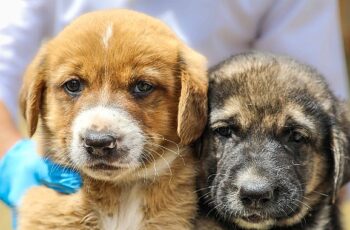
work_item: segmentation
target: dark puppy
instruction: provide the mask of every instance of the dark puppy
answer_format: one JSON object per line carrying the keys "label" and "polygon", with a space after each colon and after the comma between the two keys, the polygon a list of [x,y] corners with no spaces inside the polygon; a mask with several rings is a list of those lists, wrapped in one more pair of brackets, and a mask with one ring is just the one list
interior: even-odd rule
{"label": "dark puppy", "polygon": [[[203,214],[219,218],[222,229],[341,229],[335,200],[338,190],[349,178],[348,166],[349,154],[349,122],[344,105],[337,100],[328,88],[322,77],[313,69],[288,58],[254,52],[236,56],[218,65],[211,70],[209,95],[210,119],[200,147],[202,170],[199,185]],[[199,222],[199,229],[209,225]]]}

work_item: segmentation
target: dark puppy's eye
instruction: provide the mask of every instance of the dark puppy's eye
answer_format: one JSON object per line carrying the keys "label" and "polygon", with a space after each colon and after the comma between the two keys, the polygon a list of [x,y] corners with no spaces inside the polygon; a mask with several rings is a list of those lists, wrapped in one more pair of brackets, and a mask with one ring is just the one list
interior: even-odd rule
{"label": "dark puppy's eye", "polygon": [[306,143],[307,141],[307,137],[305,135],[298,131],[292,130],[291,132],[290,130],[289,138],[289,142],[300,143]]}
{"label": "dark puppy's eye", "polygon": [[147,95],[151,92],[153,91],[154,87],[149,83],[145,81],[140,81],[138,82],[137,82],[133,89],[133,94],[137,95],[138,96],[143,96]]}
{"label": "dark puppy's eye", "polygon": [[222,127],[215,129],[215,132],[221,136],[228,138],[229,137],[232,135],[232,128],[229,126],[225,127]]}
{"label": "dark puppy's eye", "polygon": [[83,85],[81,81],[78,79],[73,79],[68,81],[63,85],[63,86],[67,93],[68,93],[73,96],[77,96],[83,89]]}

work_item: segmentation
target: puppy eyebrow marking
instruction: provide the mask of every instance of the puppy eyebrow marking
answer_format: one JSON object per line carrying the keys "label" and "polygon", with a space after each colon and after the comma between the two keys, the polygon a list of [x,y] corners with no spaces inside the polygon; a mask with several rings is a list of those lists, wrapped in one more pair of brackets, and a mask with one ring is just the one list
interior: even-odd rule
{"label": "puppy eyebrow marking", "polygon": [[302,126],[304,126],[310,130],[312,131],[316,130],[316,127],[314,122],[310,119],[305,116],[305,114],[298,108],[294,107],[292,108],[288,108],[287,114],[287,118],[289,116],[291,119]]}
{"label": "puppy eyebrow marking", "polygon": [[213,118],[212,115],[209,119],[209,126],[213,128],[215,128],[219,127],[223,125],[233,124],[238,125],[239,120],[240,122],[239,115],[240,114],[231,113],[228,111],[225,112],[224,110],[216,110]]}
{"label": "puppy eyebrow marking", "polygon": [[109,24],[106,29],[102,37],[102,42],[105,49],[109,48],[108,47],[108,44],[111,37],[113,33],[113,25],[111,24]]}
{"label": "puppy eyebrow marking", "polygon": [[157,76],[157,77],[161,75],[159,70],[157,68],[151,67],[146,67],[142,69],[142,73],[145,75],[150,76]]}
{"label": "puppy eyebrow marking", "polygon": [[226,120],[230,118],[233,114],[239,114],[240,112],[240,103],[236,98],[232,97],[230,98],[229,98],[224,101],[224,105],[220,108],[212,110],[210,114],[210,118],[209,119],[210,123],[213,123],[218,120]]}
{"label": "puppy eyebrow marking", "polygon": [[61,86],[70,78],[70,79],[75,78],[80,78],[84,79],[84,76],[82,76],[78,73],[81,71],[79,71],[81,67],[78,65],[65,64],[61,65],[53,71],[53,75],[54,77],[52,79],[58,78],[56,85],[57,83],[60,87]]}
{"label": "puppy eyebrow marking", "polygon": [[220,121],[227,120],[232,116],[232,112],[224,109],[216,109],[218,110],[213,110],[210,114],[209,121],[210,125],[212,125],[217,122]]}
{"label": "puppy eyebrow marking", "polygon": [[245,126],[248,124],[247,120],[245,119],[243,114],[245,114],[241,105],[241,102],[234,96],[225,100],[224,104],[222,107],[213,109],[210,113],[209,118],[209,125],[213,125],[219,121],[228,121],[230,120],[239,121],[240,125]]}

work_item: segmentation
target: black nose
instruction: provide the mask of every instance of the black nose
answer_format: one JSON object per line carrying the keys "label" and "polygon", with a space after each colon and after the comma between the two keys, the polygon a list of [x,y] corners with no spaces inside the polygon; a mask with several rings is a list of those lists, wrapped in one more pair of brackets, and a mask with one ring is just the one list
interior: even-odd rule
{"label": "black nose", "polygon": [[92,155],[97,156],[102,156],[109,155],[115,152],[116,150],[116,136],[109,133],[97,131],[87,131],[84,138],[83,137],[84,146],[87,152]]}
{"label": "black nose", "polygon": [[241,201],[244,206],[252,208],[260,208],[267,204],[271,201],[273,200],[275,193],[276,190],[266,181],[247,181],[241,186],[239,194],[240,198]]}

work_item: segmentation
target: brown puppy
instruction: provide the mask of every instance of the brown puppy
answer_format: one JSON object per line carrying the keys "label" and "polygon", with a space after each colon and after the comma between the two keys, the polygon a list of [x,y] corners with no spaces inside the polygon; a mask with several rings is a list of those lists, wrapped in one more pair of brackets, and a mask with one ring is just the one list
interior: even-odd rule
{"label": "brown puppy", "polygon": [[207,103],[207,82],[204,58],[184,45],[163,23],[145,15],[125,10],[112,10],[90,13],[80,17],[44,46],[26,72],[21,97],[21,106],[28,124],[31,136],[37,129],[44,155],[60,164],[75,168],[81,172],[84,182],[81,192],[69,196],[63,195],[44,187],[33,188],[26,195],[19,210],[19,229],[190,229],[196,213],[195,176],[195,168],[189,144],[199,137],[206,123]]}
{"label": "brown puppy", "polygon": [[[349,158],[350,122],[346,106],[335,98],[320,75],[312,68],[288,58],[262,53],[253,52],[235,56],[219,64],[210,71],[209,78],[209,121],[208,128],[203,136],[201,152],[202,171],[199,183],[203,216],[212,216],[218,224],[217,229],[269,229],[292,230],[306,229],[311,230],[341,229],[337,208],[334,202],[339,188],[349,180]],[[208,224],[199,224],[200,229],[207,229]]]}

